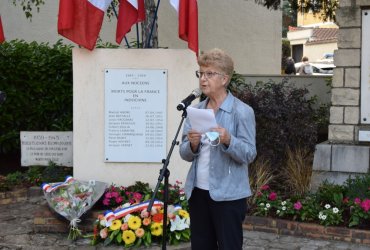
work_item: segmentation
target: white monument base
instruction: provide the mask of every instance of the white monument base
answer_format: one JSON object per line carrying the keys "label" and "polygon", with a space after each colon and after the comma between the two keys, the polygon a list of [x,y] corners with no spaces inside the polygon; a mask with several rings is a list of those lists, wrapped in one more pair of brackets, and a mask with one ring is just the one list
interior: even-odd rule
{"label": "white monument base", "polygon": [[[105,110],[104,103],[104,69],[108,68],[127,69],[166,69],[168,73],[167,84],[167,123],[166,140],[167,153],[170,148],[181,119],[182,112],[177,111],[176,107],[178,103],[190,94],[192,90],[198,87],[198,80],[194,74],[198,68],[195,54],[189,50],[151,49],[96,49],[92,52],[85,49],[74,48],[73,53],[73,156],[74,177],[83,180],[96,180],[118,185],[128,186],[138,181],[149,183],[153,188],[156,184],[159,176],[159,170],[163,167],[163,163],[117,162],[105,162],[104,139],[105,119],[104,114]],[[168,168],[170,172],[169,183],[180,181],[184,183],[190,164],[181,159],[178,152],[178,146],[176,146],[172,154]],[[181,141],[181,132],[177,140]],[[142,148],[142,154],[147,153]]]}

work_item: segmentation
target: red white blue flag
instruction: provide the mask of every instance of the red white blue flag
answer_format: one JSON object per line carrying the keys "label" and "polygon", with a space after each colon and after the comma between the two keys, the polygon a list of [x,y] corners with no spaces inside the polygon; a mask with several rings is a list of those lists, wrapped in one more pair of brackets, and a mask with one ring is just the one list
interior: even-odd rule
{"label": "red white blue flag", "polygon": [[90,50],[93,50],[100,32],[105,12],[113,0],[60,0],[59,4],[58,25],[58,33],[63,36],[72,41]]}
{"label": "red white blue flag", "polygon": [[145,20],[145,9],[144,0],[121,0],[119,6],[119,10],[117,27],[116,32],[116,41],[119,45],[120,44],[124,36],[129,32],[130,32],[132,26],[137,23]]}

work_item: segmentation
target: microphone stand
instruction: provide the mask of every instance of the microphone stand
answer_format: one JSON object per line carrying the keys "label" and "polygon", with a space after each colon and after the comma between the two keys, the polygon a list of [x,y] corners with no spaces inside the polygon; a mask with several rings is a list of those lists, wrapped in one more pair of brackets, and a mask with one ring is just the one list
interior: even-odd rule
{"label": "microphone stand", "polygon": [[163,227],[162,250],[166,250],[167,226],[167,209],[168,205],[169,187],[169,178],[170,172],[167,168],[171,155],[176,144],[177,146],[180,142],[176,141],[185,118],[187,117],[186,106],[183,110],[181,122],[180,123],[175,136],[172,142],[171,147],[168,154],[166,159],[162,159],[163,166],[161,170],[160,169],[160,173],[157,184],[154,191],[153,195],[147,208],[147,211],[150,213],[161,182],[162,182],[163,178],[165,178],[164,185],[164,206],[163,223]]}

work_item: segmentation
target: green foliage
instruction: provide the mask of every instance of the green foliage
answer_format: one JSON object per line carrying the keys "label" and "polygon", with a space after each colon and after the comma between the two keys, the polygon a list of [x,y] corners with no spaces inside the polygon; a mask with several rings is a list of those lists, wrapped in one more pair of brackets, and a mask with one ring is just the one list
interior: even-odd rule
{"label": "green foliage", "polygon": [[45,0],[12,0],[13,4],[13,5],[17,6],[18,3],[22,8],[22,9],[26,16],[26,18],[31,20],[32,18],[32,12],[34,7],[36,7],[38,13],[40,9],[39,5],[40,6],[45,4]]}
{"label": "green foliage", "polygon": [[345,192],[345,197],[347,197],[351,199],[358,198],[364,199],[365,198],[369,198],[370,196],[370,174],[369,173],[362,175],[353,177],[349,177],[344,184]]}
{"label": "green foliage", "polygon": [[325,180],[320,186],[317,191],[316,194],[316,199],[319,204],[323,205],[327,203],[332,203],[332,205],[336,205],[338,207],[342,207],[343,203],[343,195],[345,188],[341,185],[340,185],[328,182],[330,181]]}
{"label": "green foliage", "polygon": [[16,186],[22,184],[24,180],[24,175],[19,171],[15,171],[17,172],[9,173],[6,177],[6,184],[10,187]]}
{"label": "green foliage", "polygon": [[20,146],[19,131],[59,131],[72,130],[72,59],[71,46],[63,45],[59,40],[55,45],[51,46],[47,43],[39,43],[34,42],[28,43],[24,41],[14,40],[9,42],[5,42],[0,45],[0,90],[4,91],[7,95],[7,99],[0,107],[1,114],[0,119],[0,152],[5,153],[17,152]]}
{"label": "green foliage", "polygon": [[41,173],[41,182],[44,183],[60,182],[65,180],[65,177],[69,175],[73,175],[73,169],[69,167],[62,167],[57,165],[53,162],[49,162],[48,166],[44,167],[39,170],[43,171]]}
{"label": "green foliage", "polygon": [[280,82],[275,82],[271,81],[265,83],[259,82],[254,86],[250,85],[242,91],[237,94],[238,98],[252,107],[255,113],[257,130],[256,141],[258,155],[269,161],[274,169],[282,165],[286,158],[286,153],[287,148],[296,148],[301,147],[313,152],[317,139],[317,122],[315,118],[316,111],[313,108],[314,100],[307,98],[308,90],[304,88],[297,88],[293,85],[289,85],[285,78]]}
{"label": "green foliage", "polygon": [[290,41],[287,39],[282,39],[282,56],[281,67],[283,70],[286,66],[286,59],[291,56],[291,52]]}
{"label": "green foliage", "polygon": [[17,186],[22,186],[26,187],[31,186],[39,186],[43,183],[47,183],[60,182],[64,181],[66,176],[73,175],[73,168],[63,167],[59,166],[50,161],[48,166],[33,166],[29,167],[27,171],[23,172],[17,171],[9,174],[4,177],[0,176],[0,190],[5,190],[3,191],[10,190]]}

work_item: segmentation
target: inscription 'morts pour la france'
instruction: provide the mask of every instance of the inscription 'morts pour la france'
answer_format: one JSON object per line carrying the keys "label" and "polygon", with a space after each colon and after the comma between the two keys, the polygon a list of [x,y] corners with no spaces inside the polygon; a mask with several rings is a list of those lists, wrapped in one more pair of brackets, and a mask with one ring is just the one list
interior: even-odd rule
{"label": "inscription 'morts pour la france'", "polygon": [[167,114],[167,71],[162,69],[105,69],[105,162],[160,162],[165,157],[166,151],[166,134],[167,128],[166,124]]}

